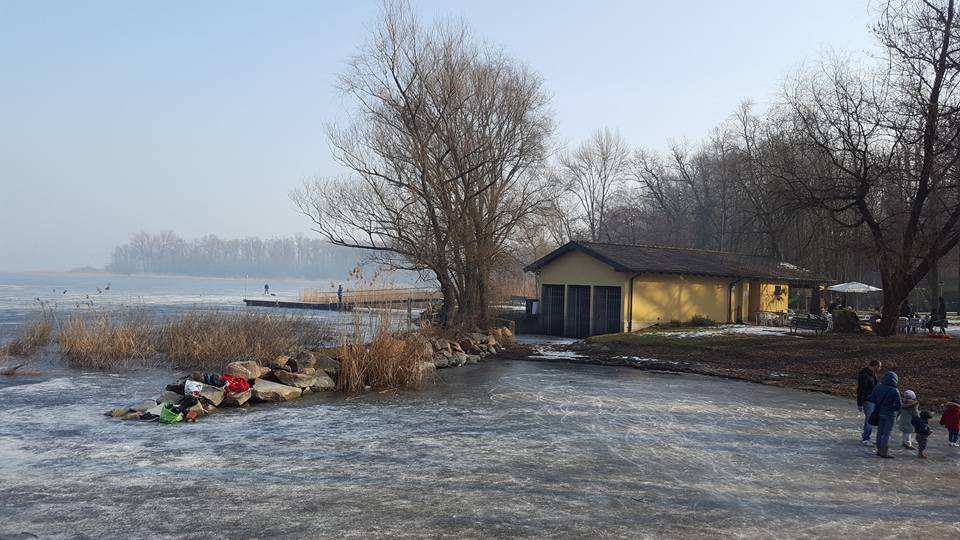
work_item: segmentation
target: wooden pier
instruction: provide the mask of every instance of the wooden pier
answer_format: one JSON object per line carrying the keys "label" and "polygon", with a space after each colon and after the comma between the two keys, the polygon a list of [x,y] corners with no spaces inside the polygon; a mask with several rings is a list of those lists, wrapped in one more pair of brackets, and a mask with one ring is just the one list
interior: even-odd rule
{"label": "wooden pier", "polygon": [[285,300],[273,298],[267,299],[250,299],[244,298],[243,301],[247,307],[268,307],[336,311],[352,311],[356,308],[389,308],[393,309],[407,307],[421,307],[436,302],[436,298],[381,299],[377,300],[345,302],[341,303],[335,302],[308,302],[296,300]]}

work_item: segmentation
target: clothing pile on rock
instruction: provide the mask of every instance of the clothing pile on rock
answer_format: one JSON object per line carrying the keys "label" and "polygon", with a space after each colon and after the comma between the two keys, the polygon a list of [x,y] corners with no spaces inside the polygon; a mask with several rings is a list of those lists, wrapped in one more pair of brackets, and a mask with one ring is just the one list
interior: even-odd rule
{"label": "clothing pile on rock", "polygon": [[116,408],[105,415],[126,419],[133,419],[145,421],[158,421],[165,424],[172,424],[182,422],[195,422],[199,416],[213,412],[222,402],[225,397],[235,397],[251,390],[247,379],[212,373],[197,373],[166,386],[165,391],[159,400],[145,400],[130,408]]}

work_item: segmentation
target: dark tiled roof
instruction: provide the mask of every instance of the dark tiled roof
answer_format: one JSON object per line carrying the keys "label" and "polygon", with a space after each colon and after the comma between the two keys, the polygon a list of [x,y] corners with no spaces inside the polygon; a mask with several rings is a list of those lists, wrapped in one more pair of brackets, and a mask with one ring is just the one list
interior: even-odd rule
{"label": "dark tiled roof", "polygon": [[713,251],[659,246],[643,246],[589,242],[570,242],[526,267],[525,271],[537,271],[562,255],[571,251],[579,251],[591,256],[620,272],[679,274],[739,278],[766,279],[793,282],[827,282],[831,280],[814,272],[789,263],[765,257]]}

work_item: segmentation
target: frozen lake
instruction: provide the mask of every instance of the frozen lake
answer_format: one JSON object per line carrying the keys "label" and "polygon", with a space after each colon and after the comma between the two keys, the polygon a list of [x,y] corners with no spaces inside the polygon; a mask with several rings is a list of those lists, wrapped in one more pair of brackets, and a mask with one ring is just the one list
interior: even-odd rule
{"label": "frozen lake", "polygon": [[[242,303],[243,297],[264,299],[263,286],[266,281],[278,300],[296,300],[299,290],[307,288],[327,289],[331,287],[331,281],[286,280],[255,278],[213,278],[174,276],[63,273],[0,273],[0,346],[13,338],[24,321],[40,312],[40,302],[52,310],[58,320],[75,313],[94,314],[106,311],[126,310],[141,311],[157,321],[189,311],[206,310],[229,311],[262,311],[272,313],[292,314],[319,320],[337,332],[352,332],[355,315],[359,315],[364,327],[375,327],[380,317],[369,317],[359,310],[355,313],[273,308],[248,308]],[[396,328],[406,328],[406,312],[394,309],[389,315]],[[344,287],[349,288],[351,284],[343,282]]]}
{"label": "frozen lake", "polygon": [[432,536],[437,537],[904,537],[947,538],[960,536],[956,500],[960,451],[946,447],[944,431],[934,431],[929,462],[897,449],[895,460],[880,460],[858,444],[856,408],[849,400],[728,380],[599,367],[493,360],[479,365],[440,371],[440,382],[422,391],[395,395],[314,395],[294,403],[223,412],[194,425],[165,426],[115,421],[100,415],[107,409],[156,394],[171,373],[151,370],[118,376],[60,370],[42,378],[0,380],[0,537],[26,532],[42,537],[195,538]]}

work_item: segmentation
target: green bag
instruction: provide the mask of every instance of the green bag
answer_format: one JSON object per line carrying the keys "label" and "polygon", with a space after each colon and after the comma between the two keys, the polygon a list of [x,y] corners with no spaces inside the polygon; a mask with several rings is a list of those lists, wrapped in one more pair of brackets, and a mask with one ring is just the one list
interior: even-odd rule
{"label": "green bag", "polygon": [[181,422],[183,419],[183,415],[180,413],[175,413],[170,409],[168,404],[164,404],[162,408],[159,420],[161,423],[170,424]]}

